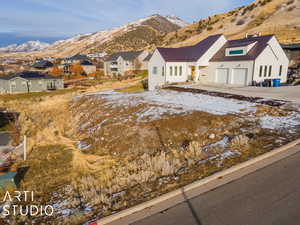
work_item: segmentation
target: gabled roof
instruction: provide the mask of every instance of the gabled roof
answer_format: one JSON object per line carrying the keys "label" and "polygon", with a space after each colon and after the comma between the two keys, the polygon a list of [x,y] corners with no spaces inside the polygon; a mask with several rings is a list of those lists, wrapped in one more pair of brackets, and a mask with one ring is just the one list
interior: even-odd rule
{"label": "gabled roof", "polygon": [[105,61],[113,61],[117,60],[120,55],[124,60],[129,61],[131,61],[137,58],[143,51],[128,51],[126,52],[121,52],[115,53],[108,57]]}
{"label": "gabled roof", "polygon": [[[268,45],[269,40],[275,35],[267,35],[265,36],[252,36],[242,39],[235,40],[231,40],[227,41],[223,47],[214,55],[210,61],[214,62],[219,61],[238,61],[255,60]],[[246,55],[232,56],[226,56],[226,48],[246,46],[247,45],[246,43],[250,44],[255,43],[255,44],[249,51]]]}
{"label": "gabled roof", "polygon": [[223,34],[216,34],[218,35],[213,35],[208,37],[197,44],[192,46],[183,47],[177,48],[157,48],[157,49],[164,59],[165,61],[172,62],[196,62],[200,57],[204,55],[207,51],[222,35]]}
{"label": "gabled roof", "polygon": [[149,61],[151,58],[153,54],[154,53],[149,53],[144,59],[143,61]]}
{"label": "gabled roof", "polygon": [[90,59],[85,55],[84,55],[77,54],[69,58],[66,59],[71,60],[75,60],[73,61],[77,60],[81,61],[88,60]]}
{"label": "gabled roof", "polygon": [[33,65],[32,67],[37,68],[46,68],[54,66],[53,65],[53,63],[49,61],[45,60],[42,60],[38,62]]}
{"label": "gabled roof", "polygon": [[37,72],[33,72],[29,71],[27,72],[22,72],[17,74],[13,74],[5,76],[0,76],[0,79],[5,80],[10,80],[16,78],[22,78],[27,80],[40,79],[62,79],[51,75]]}
{"label": "gabled roof", "polygon": [[89,62],[91,61],[85,60],[83,62],[82,60],[80,64],[83,65],[88,66],[89,65],[93,65],[93,63]]}

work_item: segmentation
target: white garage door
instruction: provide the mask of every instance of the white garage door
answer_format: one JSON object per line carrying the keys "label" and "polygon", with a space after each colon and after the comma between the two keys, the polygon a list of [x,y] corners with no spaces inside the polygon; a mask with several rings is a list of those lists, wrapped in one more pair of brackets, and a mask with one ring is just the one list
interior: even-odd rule
{"label": "white garage door", "polygon": [[228,84],[229,82],[229,69],[223,68],[221,69],[217,69],[216,74],[216,82],[219,83],[224,84]]}
{"label": "white garage door", "polygon": [[238,69],[233,69],[233,75],[232,84],[246,86],[247,84],[247,73],[249,71],[245,68],[240,68]]}

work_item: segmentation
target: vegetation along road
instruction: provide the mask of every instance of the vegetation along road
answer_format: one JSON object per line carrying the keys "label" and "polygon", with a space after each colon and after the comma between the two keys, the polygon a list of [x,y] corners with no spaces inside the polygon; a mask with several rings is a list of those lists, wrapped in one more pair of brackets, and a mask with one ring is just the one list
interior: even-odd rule
{"label": "vegetation along road", "polygon": [[[300,218],[300,203],[300,182],[299,178],[300,160],[300,152],[240,179],[209,192],[194,198],[143,220],[134,223],[134,225],[151,225],[155,224],[166,225],[261,225],[294,225],[299,224]],[[297,148],[300,148],[298,144]]]}

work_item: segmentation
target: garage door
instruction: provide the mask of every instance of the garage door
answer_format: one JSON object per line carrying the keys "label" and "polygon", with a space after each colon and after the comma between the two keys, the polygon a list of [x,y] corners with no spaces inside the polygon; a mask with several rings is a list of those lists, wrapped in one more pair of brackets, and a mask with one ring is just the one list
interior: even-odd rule
{"label": "garage door", "polygon": [[228,84],[229,80],[229,69],[223,68],[221,69],[217,69],[216,76],[216,82],[219,83],[224,84]]}
{"label": "garage door", "polygon": [[241,68],[237,69],[233,69],[233,75],[232,84],[237,85],[246,86],[247,84],[247,78],[248,70],[245,68]]}

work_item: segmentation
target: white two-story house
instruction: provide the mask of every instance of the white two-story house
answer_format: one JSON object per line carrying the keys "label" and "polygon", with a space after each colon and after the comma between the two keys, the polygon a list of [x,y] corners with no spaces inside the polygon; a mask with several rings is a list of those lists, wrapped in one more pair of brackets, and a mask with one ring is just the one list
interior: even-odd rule
{"label": "white two-story house", "polygon": [[209,83],[225,84],[241,86],[251,85],[253,81],[260,82],[266,79],[280,78],[282,83],[286,82],[287,78],[288,59],[274,35],[262,36],[249,36],[243,39],[228,41],[225,36],[220,34],[207,37],[196,45],[178,48],[157,48],[151,58],[148,65],[149,72],[148,81],[149,90],[152,90],[165,84],[183,82],[190,80],[198,82]]}

